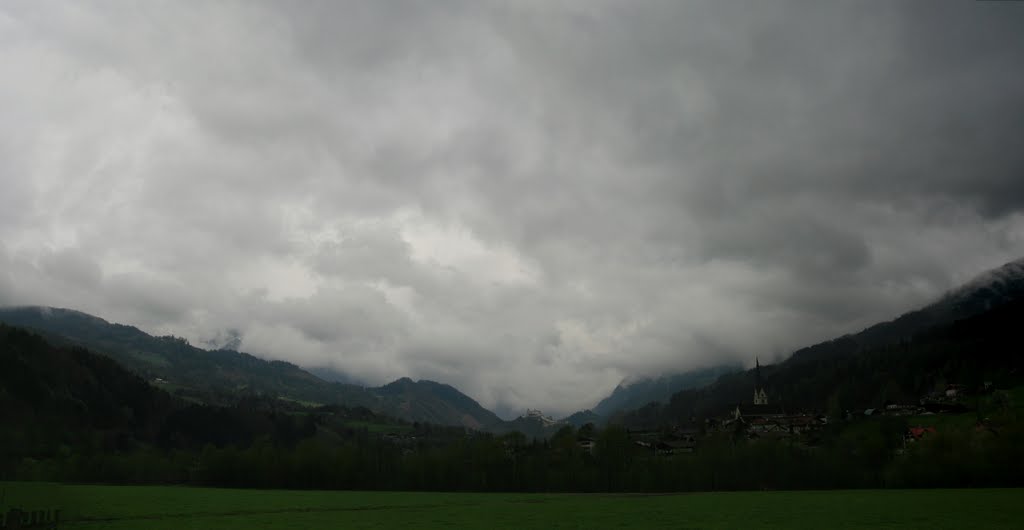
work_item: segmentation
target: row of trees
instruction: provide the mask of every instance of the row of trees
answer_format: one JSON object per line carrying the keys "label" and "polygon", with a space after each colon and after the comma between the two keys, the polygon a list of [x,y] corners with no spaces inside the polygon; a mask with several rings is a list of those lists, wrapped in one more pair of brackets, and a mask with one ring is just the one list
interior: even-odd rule
{"label": "row of trees", "polygon": [[833,429],[820,447],[808,447],[791,440],[754,440],[722,434],[705,438],[694,454],[658,455],[636,445],[623,428],[611,427],[593,433],[598,437],[593,453],[577,444],[578,433],[569,426],[549,440],[526,441],[521,435],[458,435],[399,441],[363,430],[341,440],[319,433],[290,446],[265,436],[246,446],[208,444],[201,449],[159,449],[148,445],[129,452],[81,451],[66,447],[48,459],[22,459],[7,478],[118,483],[182,483],[228,487],[493,491],[637,491],[641,492],[760,489],[1024,486],[1024,430],[1020,421],[1004,421],[998,430],[944,430],[904,447],[904,421],[897,419],[868,419]]}

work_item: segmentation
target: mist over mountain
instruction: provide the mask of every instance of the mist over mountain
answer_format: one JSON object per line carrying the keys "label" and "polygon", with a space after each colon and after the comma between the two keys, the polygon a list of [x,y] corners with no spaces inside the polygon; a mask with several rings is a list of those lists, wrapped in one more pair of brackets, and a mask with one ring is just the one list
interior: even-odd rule
{"label": "mist over mountain", "polygon": [[636,409],[653,402],[666,403],[677,392],[693,388],[698,388],[713,383],[721,375],[741,370],[740,365],[725,365],[680,374],[664,375],[656,377],[625,381],[616,387],[611,395],[601,400],[592,410],[596,414],[603,417],[608,417],[617,412]]}
{"label": "mist over mountain", "polygon": [[939,301],[924,310],[937,311],[941,308],[956,315],[962,316],[973,315],[1001,304],[1009,302],[1024,296],[1024,257],[980,274],[964,284],[949,291]]}
{"label": "mist over mountain", "polygon": [[234,401],[236,395],[265,395],[316,404],[337,404],[366,407],[376,412],[411,421],[479,428],[501,421],[495,415],[451,386],[424,380],[415,382],[407,378],[376,388],[324,380],[293,364],[277,360],[264,360],[248,354],[231,350],[206,350],[192,346],[185,340],[174,336],[153,337],[134,327],[116,324],[76,310],[44,307],[0,308],[0,322],[40,331],[56,342],[85,346],[110,357],[154,384],[176,394],[209,402]]}
{"label": "mist over mountain", "polygon": [[1017,2],[813,2],[805,0],[410,2],[366,0],[303,2],[153,2],[130,10],[113,1],[52,3],[25,0],[0,2],[0,305],[71,307],[158,335],[175,335],[205,349],[237,350],[302,366],[330,368],[375,388],[404,376],[450,384],[508,418],[535,407],[560,417],[593,406],[630,376],[668,374],[782,354],[923,305],[980,270],[1024,255],[1024,69],[1024,12]]}
{"label": "mist over mountain", "polygon": [[971,317],[1002,305],[1017,301],[1024,297],[1024,257],[977,275],[962,285],[950,290],[934,301],[921,308],[907,312],[895,319],[870,326],[855,334],[848,334],[836,339],[795,351],[791,357],[808,358],[831,354],[836,349],[873,347],[892,343],[911,338],[914,334],[932,327],[951,323],[957,320]]}
{"label": "mist over mountain", "polygon": [[[891,321],[881,322],[854,334],[850,334],[815,345],[798,349],[791,356],[803,360],[849,353],[866,348],[877,347],[908,340],[916,334],[934,327],[950,324],[957,320],[971,317],[998,307],[1024,298],[1024,257],[977,275],[966,283],[950,290],[926,306],[906,313]],[[615,413],[632,411],[653,403],[666,404],[680,391],[702,388],[716,382],[720,376],[741,372],[741,365],[732,364],[679,374],[625,380],[591,410],[594,418],[607,419]],[[587,415],[576,416],[574,423],[580,423]],[[749,378],[750,371],[743,376]],[[787,361],[788,356],[779,361]]]}
{"label": "mist over mountain", "polygon": [[325,381],[362,386],[368,386],[365,383],[350,375],[330,367],[304,367],[307,371]]}
{"label": "mist over mountain", "polygon": [[[1024,422],[1024,1],[970,0],[344,0],[282,1],[0,0],[0,529],[52,527],[279,528],[412,527],[1009,528],[1024,524]],[[688,499],[653,494],[708,491]]]}
{"label": "mist over mountain", "polygon": [[[920,396],[944,388],[947,381],[978,389],[986,380],[1005,386],[1019,384],[1024,374],[1024,356],[1020,347],[1019,324],[1024,318],[1024,260],[1016,260],[979,275],[924,307],[904,314],[893,320],[879,323],[860,331],[800,349],[777,364],[761,366],[760,373],[771,402],[791,411],[810,411],[840,416],[852,408],[881,407],[887,402],[916,402]],[[713,385],[674,393],[667,404],[649,406],[626,414],[622,421],[632,426],[649,426],[669,422],[676,423],[720,415],[738,405],[751,402],[756,374],[751,370],[721,376]]]}
{"label": "mist over mountain", "polygon": [[[111,357],[154,384],[176,394],[214,403],[233,395],[263,395],[313,404],[340,404],[366,407],[373,411],[406,420],[506,432],[518,430],[532,436],[547,437],[563,425],[601,424],[617,414],[626,413],[627,422],[664,409],[679,409],[681,403],[708,391],[716,397],[691,406],[719,407],[744,400],[751,372],[737,373],[736,365],[724,365],[696,371],[623,382],[591,410],[577,412],[558,422],[536,410],[505,423],[492,412],[450,385],[427,380],[414,381],[406,377],[376,388],[327,380],[288,362],[264,360],[242,352],[196,348],[183,339],[171,336],[153,337],[132,326],[118,325],[80,311],[45,307],[0,308],[0,322],[41,331],[56,342],[86,346]],[[785,367],[849,359],[861,352],[907,343],[920,334],[1014,304],[1024,298],[1024,259],[1016,260],[980,275],[942,296],[934,303],[855,333],[797,350],[781,364],[764,367],[765,373],[781,380]],[[343,379],[334,371],[325,373]]]}

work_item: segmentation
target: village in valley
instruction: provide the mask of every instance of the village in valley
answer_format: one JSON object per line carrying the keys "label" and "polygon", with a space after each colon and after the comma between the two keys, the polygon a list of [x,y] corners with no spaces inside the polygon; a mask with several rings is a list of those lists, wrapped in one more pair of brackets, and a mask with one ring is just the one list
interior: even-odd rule
{"label": "village in valley", "polygon": [[[763,439],[782,440],[808,448],[814,447],[820,443],[821,431],[837,419],[819,411],[788,409],[785,404],[772,402],[769,397],[767,381],[762,379],[759,360],[755,360],[753,396],[751,402],[738,404],[726,415],[701,421],[693,417],[685,424],[663,429],[627,429],[628,438],[635,446],[659,455],[687,454],[698,451],[702,442],[715,438],[736,437],[752,441]],[[882,417],[905,417],[908,421],[903,437],[904,447],[937,432],[936,415],[962,415],[970,411],[965,402],[967,398],[990,393],[994,390],[992,382],[985,382],[980,388],[970,389],[966,385],[951,383],[920,398],[917,403],[885,402],[884,407],[845,411],[841,419],[847,422]],[[589,429],[583,428],[577,438],[577,445],[586,452],[593,453],[597,446],[597,440]],[[978,418],[974,427],[978,430],[989,429],[985,419]],[[545,418],[548,423],[555,421],[532,409],[531,417]]]}
{"label": "village in valley", "polygon": [[618,423],[615,419],[607,423],[590,422],[575,427],[566,420],[558,420],[537,409],[529,409],[513,423],[520,429],[501,433],[491,433],[465,428],[448,428],[419,424],[400,430],[389,431],[381,435],[382,441],[398,448],[407,456],[426,446],[439,446],[452,436],[473,439],[499,434],[506,458],[514,460],[524,452],[531,439],[546,446],[556,439],[564,441],[570,436],[578,452],[597,457],[602,450],[601,433],[613,426],[620,426],[634,454],[662,457],[693,454],[716,446],[731,445],[741,442],[752,444],[771,441],[813,451],[841,432],[854,431],[884,422],[888,423],[888,434],[903,437],[898,446],[889,448],[897,455],[903,454],[912,445],[939,432],[971,430],[997,435],[997,430],[981,413],[974,414],[980,400],[997,392],[991,382],[985,382],[975,388],[962,384],[941,382],[936,389],[911,402],[886,401],[881,407],[827,412],[823,409],[790,407],[772,393],[770,381],[763,377],[759,360],[755,359],[750,400],[733,406],[719,416],[702,418],[691,417],[657,428]]}

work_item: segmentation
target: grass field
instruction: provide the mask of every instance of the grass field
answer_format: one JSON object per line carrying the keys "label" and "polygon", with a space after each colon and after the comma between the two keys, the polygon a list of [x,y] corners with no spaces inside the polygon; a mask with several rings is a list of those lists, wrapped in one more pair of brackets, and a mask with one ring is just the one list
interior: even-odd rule
{"label": "grass field", "polygon": [[700,493],[663,495],[421,493],[243,490],[145,486],[90,486],[29,483],[5,483],[0,486],[2,504],[30,509],[62,508],[65,515],[61,528],[108,529],[289,529],[312,528],[624,528],[925,528],[929,529],[998,528],[1021,528],[1024,524],[1024,490],[1011,489]]}

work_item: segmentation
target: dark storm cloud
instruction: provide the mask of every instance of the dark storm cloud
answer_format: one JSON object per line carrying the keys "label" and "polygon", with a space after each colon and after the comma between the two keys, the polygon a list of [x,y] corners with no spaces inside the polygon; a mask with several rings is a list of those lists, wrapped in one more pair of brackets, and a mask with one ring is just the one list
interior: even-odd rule
{"label": "dark storm cloud", "polygon": [[74,307],[161,333],[185,335],[197,343],[236,342],[256,354],[341,370],[373,384],[407,375],[440,379],[505,412],[536,405],[557,413],[591,405],[624,377],[771,356],[896,315],[983,270],[1024,254],[1024,151],[1016,147],[1024,130],[1024,8],[1007,2],[437,2],[9,3],[0,8],[0,288],[0,303],[34,303]]}

